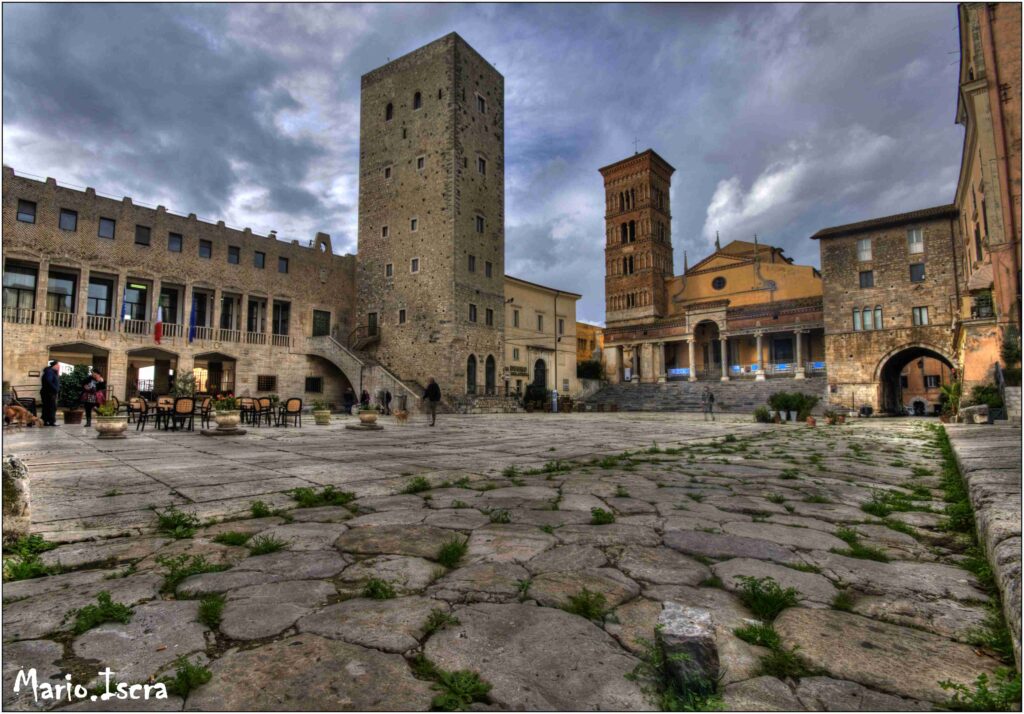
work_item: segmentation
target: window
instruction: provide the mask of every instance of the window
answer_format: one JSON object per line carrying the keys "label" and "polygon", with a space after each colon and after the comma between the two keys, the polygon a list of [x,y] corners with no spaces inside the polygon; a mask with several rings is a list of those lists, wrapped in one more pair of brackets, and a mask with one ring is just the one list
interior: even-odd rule
{"label": "window", "polygon": [[486,159],[481,157],[477,157],[477,167],[478,173],[482,175],[486,175],[486,169],[487,163]]}
{"label": "window", "polygon": [[257,391],[263,391],[272,392],[276,390],[276,375],[257,375]]}
{"label": "window", "polygon": [[871,261],[872,259],[872,242],[870,238],[866,238],[857,240],[857,255],[858,261],[862,262]]}
{"label": "window", "polygon": [[77,212],[69,209],[65,209],[61,208],[59,216],[59,225],[60,229],[73,232],[77,230]]}
{"label": "window", "polygon": [[114,239],[116,223],[114,219],[105,218],[101,217],[99,220],[98,229],[98,236],[103,238]]}
{"label": "window", "polygon": [[520,326],[520,314],[519,310],[513,310],[513,326],[517,328]]}
{"label": "window", "polygon": [[629,242],[635,242],[636,236],[636,225],[635,221],[629,221],[628,226],[629,238]]}
{"label": "window", "polygon": [[483,234],[485,229],[485,220],[483,216],[477,215],[475,218],[475,225],[476,233]]}
{"label": "window", "polygon": [[[28,311],[34,310],[37,278],[37,272],[35,268],[20,266],[6,265],[3,276],[3,304],[5,311],[13,309],[17,310],[15,322],[32,323],[32,313]],[[9,315],[4,317],[9,320]]]}
{"label": "window", "polygon": [[403,308],[398,310],[398,322],[401,326],[401,324],[405,324],[407,320],[407,315],[406,310],[407,309]]}
{"label": "window", "polygon": [[182,252],[183,244],[183,240],[182,235],[175,233],[168,233],[168,252]]}
{"label": "window", "polygon": [[910,278],[910,282],[923,282],[925,279],[925,263],[914,263],[909,266]]}
{"label": "window", "polygon": [[422,171],[425,167],[425,156],[419,156],[416,160],[416,169]]}
{"label": "window", "polygon": [[385,121],[391,121],[393,118],[393,103],[387,103],[385,111]]}
{"label": "window", "polygon": [[873,318],[873,313],[871,307],[865,307],[862,311],[863,328],[866,332],[874,329]]}
{"label": "window", "polygon": [[393,278],[393,264],[390,263],[385,265],[385,278]]}
{"label": "window", "polygon": [[410,268],[412,273],[418,273],[420,268],[420,263],[418,258],[413,258],[411,261]]}
{"label": "window", "polygon": [[468,255],[468,268],[469,272],[475,272],[476,266],[476,257],[473,255]]}
{"label": "window", "polygon": [[150,227],[136,224],[135,229],[135,244],[140,245],[149,246],[151,238],[151,231]]}
{"label": "window", "polygon": [[75,276],[69,274],[50,272],[48,277],[46,310],[50,312],[65,313],[75,313],[76,281]]}
{"label": "window", "polygon": [[493,264],[489,261],[485,261],[485,278],[491,278],[493,273]]}
{"label": "window", "polygon": [[907,375],[900,375],[900,385],[901,389],[909,389],[909,379]]}
{"label": "window", "polygon": [[916,254],[924,252],[924,247],[923,230],[919,228],[907,230],[908,252],[911,254]]}
{"label": "window", "polygon": [[240,264],[240,247],[236,246],[229,246],[227,259],[229,264]]}
{"label": "window", "polygon": [[882,309],[880,306],[876,306],[874,312],[874,317],[875,329],[878,330],[883,329]]}
{"label": "window", "polygon": [[873,275],[873,271],[860,271],[859,276],[859,284],[862,289],[866,288],[870,288],[874,287]]}
{"label": "window", "polygon": [[112,316],[113,301],[113,283],[111,280],[99,278],[90,278],[88,289],[87,306],[87,314],[93,316],[109,317]]}
{"label": "window", "polygon": [[537,330],[543,332],[544,326],[544,324],[543,315],[537,315]]}
{"label": "window", "polygon": [[278,262],[278,272],[280,273],[287,274],[289,271],[289,259],[285,257],[279,257]]}
{"label": "window", "polygon": [[384,176],[385,180],[389,180],[391,178],[392,172],[392,166],[388,166],[384,168]]}
{"label": "window", "polygon": [[863,329],[862,327],[861,314],[859,308],[854,308],[852,312],[853,320],[853,331],[859,331]]}
{"label": "window", "polygon": [[36,203],[31,201],[23,200],[19,200],[17,210],[17,220],[21,222],[31,223],[35,223],[36,213]]}
{"label": "window", "polygon": [[713,279],[712,284],[713,289],[717,290],[721,290],[725,288],[726,282],[726,278],[719,276]]}
{"label": "window", "polygon": [[938,389],[940,385],[940,375],[925,375],[924,380],[924,385],[926,389]]}
{"label": "window", "polygon": [[367,314],[367,335],[371,337],[378,335],[378,315],[375,311]]}
{"label": "window", "polygon": [[389,227],[385,225],[386,226],[382,226],[381,230],[381,234],[382,238],[387,238],[389,235]]}
{"label": "window", "polygon": [[518,361],[520,358],[520,352],[519,348],[513,348],[513,360]]}
{"label": "window", "polygon": [[422,94],[418,91],[414,94],[413,103],[413,110],[415,111],[421,109],[422,105]]}
{"label": "window", "polygon": [[477,322],[477,306],[474,304],[469,304],[469,322]]}
{"label": "window", "polygon": [[276,335],[286,335],[289,333],[290,311],[290,304],[286,302],[281,302],[275,301],[273,305],[272,324],[272,332]]}
{"label": "window", "polygon": [[316,377],[307,376],[305,379],[305,392],[310,393],[323,393],[323,377],[316,376]]}
{"label": "window", "polygon": [[983,249],[981,236],[979,228],[976,224],[974,230],[974,242],[975,246],[976,260],[979,261],[983,260]]}
{"label": "window", "polygon": [[416,232],[418,228],[418,219],[414,218],[413,217],[410,221],[410,231],[412,232]]}
{"label": "window", "polygon": [[914,326],[924,326],[929,324],[928,319],[928,307],[914,307],[912,310],[912,322]]}
{"label": "window", "polygon": [[162,288],[160,292],[159,303],[163,309],[163,313],[162,317],[164,322],[170,324],[178,324],[178,310],[179,294],[177,289],[171,288]]}
{"label": "window", "polygon": [[145,320],[147,315],[148,295],[148,289],[146,285],[135,283],[129,283],[124,292],[124,296],[125,312],[130,320]]}
{"label": "window", "polygon": [[494,326],[494,310],[489,308],[485,310],[485,324],[488,326]]}
{"label": "window", "polygon": [[318,310],[314,309],[312,319],[312,337],[323,336],[328,336],[330,333],[330,320],[331,316],[329,311]]}
{"label": "window", "polygon": [[564,335],[564,319],[560,318],[558,320],[558,335]]}
{"label": "window", "polygon": [[210,240],[200,240],[199,241],[199,257],[209,259],[212,255],[212,244]]}
{"label": "window", "polygon": [[634,270],[634,256],[628,256],[623,258],[623,274],[628,275],[633,274]]}
{"label": "window", "polygon": [[403,139],[407,138],[407,129],[403,127],[402,132],[402,137]]}
{"label": "window", "polygon": [[476,98],[477,102],[477,110],[481,113],[486,113],[486,99],[478,94]]}
{"label": "window", "polygon": [[266,256],[264,252],[258,252],[258,251],[254,253],[254,267],[261,269],[265,269],[265,260]]}

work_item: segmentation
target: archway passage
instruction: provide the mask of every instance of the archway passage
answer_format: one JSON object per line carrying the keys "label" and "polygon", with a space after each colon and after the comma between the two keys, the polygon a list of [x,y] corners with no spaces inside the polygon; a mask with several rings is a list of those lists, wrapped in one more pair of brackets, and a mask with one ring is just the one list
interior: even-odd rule
{"label": "archway passage", "polygon": [[127,351],[128,369],[126,374],[125,397],[141,396],[149,400],[153,400],[156,396],[170,393],[177,370],[178,354],[157,348],[144,348]]}
{"label": "archway passage", "polygon": [[907,406],[914,407],[914,401],[918,399],[914,393],[919,380],[926,388],[931,388],[937,391],[939,387],[950,383],[954,367],[949,359],[934,349],[920,345],[912,345],[899,350],[891,354],[881,362],[878,370],[880,411],[892,414],[905,414]]}
{"label": "archway passage", "polygon": [[467,394],[476,394],[477,368],[477,361],[475,355],[469,355],[467,362],[466,378],[467,380]]}
{"label": "archway passage", "polygon": [[546,368],[546,364],[543,359],[537,359],[534,366],[534,375],[533,384],[542,387],[546,389],[547,385]]}
{"label": "archway passage", "polygon": [[485,361],[485,394],[490,395],[494,395],[496,392],[496,363],[493,356],[489,355]]}
{"label": "archway passage", "polygon": [[715,322],[710,320],[703,320],[694,327],[694,337],[696,341],[696,349],[697,375],[703,378],[717,378],[721,372],[722,357],[719,325]]}
{"label": "archway passage", "polygon": [[231,356],[215,352],[194,355],[194,373],[196,380],[196,388],[197,394],[235,393],[236,359]]}

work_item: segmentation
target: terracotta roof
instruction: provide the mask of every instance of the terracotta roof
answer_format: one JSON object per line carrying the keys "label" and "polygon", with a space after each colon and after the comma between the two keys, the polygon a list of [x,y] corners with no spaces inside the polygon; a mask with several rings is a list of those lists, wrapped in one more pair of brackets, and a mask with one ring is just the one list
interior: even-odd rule
{"label": "terracotta roof", "polygon": [[955,205],[950,204],[923,209],[906,213],[898,214],[842,225],[821,229],[810,238],[819,239],[835,237],[866,231],[889,226],[915,222],[922,220],[955,215],[959,212]]}

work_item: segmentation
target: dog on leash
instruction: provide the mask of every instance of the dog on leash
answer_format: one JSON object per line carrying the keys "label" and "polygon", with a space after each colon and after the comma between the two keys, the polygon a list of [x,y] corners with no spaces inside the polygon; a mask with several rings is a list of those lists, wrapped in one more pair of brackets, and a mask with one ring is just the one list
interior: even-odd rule
{"label": "dog on leash", "polygon": [[392,413],[397,423],[402,424],[406,424],[408,420],[409,415],[409,411],[396,409],[392,411]]}
{"label": "dog on leash", "polygon": [[12,404],[4,407],[4,423],[7,425],[14,424],[20,426],[36,426],[40,427],[44,426],[42,419],[35,417],[26,409],[20,405]]}

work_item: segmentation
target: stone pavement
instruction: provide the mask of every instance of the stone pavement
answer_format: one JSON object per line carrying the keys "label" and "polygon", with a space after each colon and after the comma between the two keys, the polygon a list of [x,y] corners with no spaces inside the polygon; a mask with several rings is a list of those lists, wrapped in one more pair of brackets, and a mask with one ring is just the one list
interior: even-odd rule
{"label": "stone pavement", "polygon": [[1020,422],[995,425],[947,425],[946,430],[968,489],[975,515],[979,539],[993,568],[1002,599],[1003,609],[1013,639],[1017,669],[1021,667],[1021,552],[1022,546],[1021,475],[1022,471],[1021,444],[1022,435]]}
{"label": "stone pavement", "polygon": [[[857,420],[844,426],[759,425],[735,416],[704,424],[699,416],[674,414],[443,416],[434,430],[419,421],[370,434],[329,427],[257,430],[223,442],[194,434],[148,433],[119,442],[98,442],[80,427],[10,433],[4,451],[24,457],[32,475],[34,531],[65,543],[40,557],[64,573],[4,584],[4,708],[31,708],[30,697],[10,691],[18,667],[37,667],[40,678],[68,673],[85,683],[107,664],[123,682],[143,682],[172,672],[181,654],[209,669],[210,681],[160,704],[160,709],[428,709],[436,696],[467,691],[439,671],[471,670],[491,686],[472,706],[499,709],[655,709],[658,684],[626,677],[646,658],[664,601],[710,610],[722,669],[720,688],[726,709],[929,709],[946,701],[940,679],[968,683],[1000,666],[993,655],[969,644],[985,620],[988,596],[961,562],[956,543],[941,527],[938,457],[922,420]],[[771,578],[799,599],[774,619],[778,645],[734,633],[754,621],[758,600],[742,577]],[[101,590],[134,609],[128,623],[107,622],[76,636],[73,611],[95,602]],[[172,505],[204,520],[191,538],[158,533],[151,505]],[[353,494],[346,504],[299,508],[288,490],[329,486]],[[173,579],[172,558],[199,556],[220,568]],[[223,611],[212,623],[206,610],[211,594],[223,595]],[[256,499],[282,511],[255,519],[249,508]],[[279,551],[253,555],[249,549],[273,539],[285,542]],[[102,710],[125,704],[82,701],[64,708]]]}

